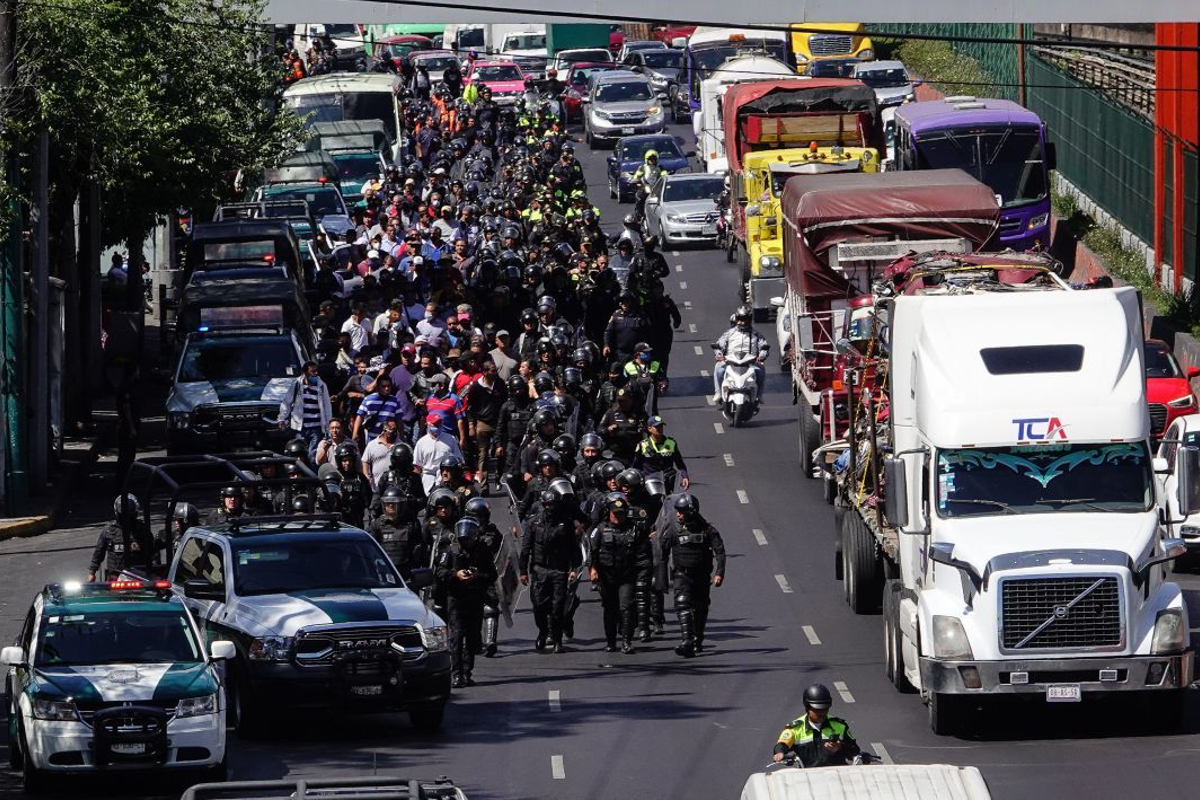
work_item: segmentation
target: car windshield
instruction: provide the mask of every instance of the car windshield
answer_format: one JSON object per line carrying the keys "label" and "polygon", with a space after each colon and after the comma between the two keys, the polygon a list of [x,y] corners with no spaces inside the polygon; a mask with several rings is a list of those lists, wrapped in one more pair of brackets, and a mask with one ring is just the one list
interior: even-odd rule
{"label": "car windshield", "polygon": [[951,131],[942,131],[922,134],[917,143],[919,169],[956,168],[962,169],[990,187],[1001,198],[1004,208],[1042,200],[1047,194],[1047,179],[1039,130],[1033,127]]}
{"label": "car windshield", "polygon": [[185,614],[177,608],[168,607],[161,611],[129,610],[93,611],[86,609],[64,613],[49,614],[43,617],[34,665],[41,667],[150,663],[200,662],[203,657],[194,632]]}
{"label": "car windshield", "polygon": [[909,77],[904,69],[897,68],[882,70],[860,70],[855,73],[854,77],[872,88],[898,88],[907,86],[910,81]]}
{"label": "car windshield", "polygon": [[711,200],[715,201],[723,189],[723,179],[719,177],[668,181],[664,189],[663,202],[706,200]]}
{"label": "car windshield", "polygon": [[643,52],[642,56],[645,66],[652,68],[678,68],[682,66],[682,62],[683,54],[679,51],[662,49],[660,50],[652,50]]}
{"label": "car windshield", "polygon": [[334,156],[334,161],[338,168],[342,184],[351,189],[357,188],[355,184],[360,184],[368,177],[380,174],[381,168],[378,155],[374,153],[354,153]]}
{"label": "car windshield", "polygon": [[683,158],[683,154],[678,148],[674,140],[669,138],[660,139],[625,141],[621,144],[621,161],[643,160],[646,152],[652,149],[658,152],[660,163],[665,158],[670,158],[674,157]]}
{"label": "car windshield", "polygon": [[354,24],[333,24],[325,23],[324,27],[326,34],[332,37],[360,37],[358,26]]}
{"label": "car windshield", "polygon": [[590,67],[574,68],[571,74],[570,81],[572,85],[586,85],[591,77],[604,72],[613,71],[612,67],[598,67]]}
{"label": "car windshield", "polygon": [[341,216],[349,215],[339,190],[331,186],[323,187],[269,187],[264,190],[264,197],[271,199],[286,199],[295,198],[307,201],[315,217],[336,215]]}
{"label": "car windshield", "polygon": [[212,383],[241,379],[265,380],[282,377],[292,377],[299,374],[299,361],[295,347],[290,337],[274,336],[238,336],[226,338],[207,338],[194,341],[189,344],[181,360],[178,381],[182,383],[203,381]]}
{"label": "car windshield", "polygon": [[428,70],[431,74],[444,72],[447,67],[457,63],[457,59],[452,56],[438,56],[418,59],[416,63],[420,66]]}
{"label": "car windshield", "polygon": [[1147,378],[1175,378],[1182,377],[1182,371],[1173,355],[1165,346],[1147,343],[1145,347],[1145,369]]}
{"label": "car windshield", "polygon": [[1060,444],[943,450],[938,453],[936,472],[938,514],[943,517],[958,517],[1067,511],[1144,512],[1152,507],[1154,500],[1153,479],[1148,452],[1143,443],[1113,443],[1109,444]]}
{"label": "car windshield", "polygon": [[506,38],[504,45],[504,50],[533,50],[546,48],[546,34],[532,34],[524,34],[512,35]]}
{"label": "car windshield", "polygon": [[400,588],[403,583],[389,560],[373,542],[355,537],[346,540],[308,541],[302,540],[235,547],[233,555],[236,593],[240,596],[289,593],[325,589],[357,589]]}
{"label": "car windshield", "polygon": [[560,53],[558,57],[564,63],[591,61],[606,61],[611,59],[611,52],[601,49],[591,49],[589,50],[580,50]]}
{"label": "car windshield", "polygon": [[632,81],[622,83],[614,82],[601,85],[597,87],[596,101],[603,102],[648,101],[653,96],[650,85],[643,81]]}
{"label": "car windshield", "polygon": [[522,75],[519,68],[514,64],[505,64],[503,65],[494,65],[482,66],[476,69],[471,77],[474,79],[481,79],[485,81],[517,81],[522,80]]}

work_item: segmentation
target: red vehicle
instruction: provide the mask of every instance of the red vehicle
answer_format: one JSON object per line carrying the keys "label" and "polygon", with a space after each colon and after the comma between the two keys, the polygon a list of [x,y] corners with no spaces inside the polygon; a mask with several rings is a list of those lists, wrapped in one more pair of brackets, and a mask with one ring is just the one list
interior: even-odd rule
{"label": "red vehicle", "polygon": [[519,66],[512,61],[498,61],[474,61],[470,63],[464,76],[465,83],[479,82],[490,89],[494,102],[499,106],[514,105],[525,90],[525,77]]}
{"label": "red vehicle", "polygon": [[696,26],[692,25],[673,24],[663,26],[657,26],[652,30],[650,38],[663,42],[669,47],[673,46],[673,42],[677,39],[687,39],[695,30]]}
{"label": "red vehicle", "polygon": [[614,62],[580,62],[571,64],[565,76],[561,76],[566,87],[561,97],[564,110],[568,122],[581,120],[582,116],[582,98],[589,93],[589,81],[593,75],[606,71],[610,71],[625,68]]}
{"label": "red vehicle", "polygon": [[608,48],[614,56],[622,50],[625,38],[623,31],[619,25],[612,25],[610,29],[609,42]]}
{"label": "red vehicle", "polygon": [[398,35],[374,41],[373,54],[377,60],[385,57],[390,58],[396,69],[400,69],[404,59],[416,51],[433,50],[433,44],[430,38],[419,35]]}
{"label": "red vehicle", "polygon": [[1197,400],[1189,381],[1200,376],[1200,367],[1191,366],[1183,370],[1166,343],[1156,339],[1147,339],[1144,345],[1146,380],[1146,394],[1151,422],[1151,433],[1153,437],[1160,437],[1169,425],[1178,417],[1197,412]]}

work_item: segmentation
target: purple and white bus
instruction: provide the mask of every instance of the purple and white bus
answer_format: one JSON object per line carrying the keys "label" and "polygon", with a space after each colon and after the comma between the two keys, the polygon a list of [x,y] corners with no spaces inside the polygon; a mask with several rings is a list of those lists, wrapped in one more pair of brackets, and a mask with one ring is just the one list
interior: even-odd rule
{"label": "purple and white bus", "polygon": [[1016,103],[1007,100],[966,97],[950,97],[945,99],[904,104],[895,110],[894,157],[890,168],[900,170],[960,168],[994,190],[1001,208],[998,246],[1021,251],[1050,246],[1050,170],[1055,168],[1054,144],[1046,142],[1046,126],[1037,115]]}

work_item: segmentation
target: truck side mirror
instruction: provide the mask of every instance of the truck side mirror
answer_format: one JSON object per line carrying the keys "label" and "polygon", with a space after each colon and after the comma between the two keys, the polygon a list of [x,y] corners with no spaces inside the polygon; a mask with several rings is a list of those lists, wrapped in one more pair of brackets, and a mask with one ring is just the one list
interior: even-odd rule
{"label": "truck side mirror", "polygon": [[189,599],[221,602],[225,599],[223,589],[201,578],[193,578],[183,584],[183,595]]}
{"label": "truck side mirror", "polygon": [[972,565],[953,557],[954,545],[946,542],[931,542],[928,547],[928,557],[936,563],[956,569],[966,575],[973,585],[977,593],[982,590],[982,578]]}
{"label": "truck side mirror", "polygon": [[1181,538],[1164,538],[1162,542],[1163,554],[1148,559],[1139,566],[1138,573],[1144,575],[1150,569],[1156,565],[1172,561],[1187,554],[1188,550],[1185,540]]}
{"label": "truck side mirror", "polygon": [[1200,448],[1186,446],[1180,448],[1177,455],[1176,467],[1178,511],[1181,517],[1187,517],[1200,510]]}
{"label": "truck side mirror", "polygon": [[885,513],[890,523],[898,528],[905,528],[909,522],[907,495],[907,481],[905,463],[902,458],[889,457],[884,460],[884,470],[886,486],[885,501]]}
{"label": "truck side mirror", "polygon": [[416,592],[434,586],[435,578],[433,570],[428,568],[414,568],[408,583],[409,588]]}
{"label": "truck side mirror", "polygon": [[1057,160],[1056,145],[1052,142],[1048,142],[1046,145],[1045,161],[1047,170],[1057,170]]}
{"label": "truck side mirror", "polygon": [[815,350],[814,332],[814,321],[812,315],[803,315],[798,319],[797,342],[798,351],[802,352],[809,353]]}

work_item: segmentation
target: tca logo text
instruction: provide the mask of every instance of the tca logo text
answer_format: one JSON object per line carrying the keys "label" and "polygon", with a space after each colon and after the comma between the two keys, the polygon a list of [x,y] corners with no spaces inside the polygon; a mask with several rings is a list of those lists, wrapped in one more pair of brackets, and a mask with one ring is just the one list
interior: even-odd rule
{"label": "tca logo text", "polygon": [[1056,439],[1066,441],[1068,437],[1063,424],[1058,417],[1049,417],[1047,418],[1035,418],[1015,419],[1011,420],[1017,427],[1017,441],[1046,441]]}

